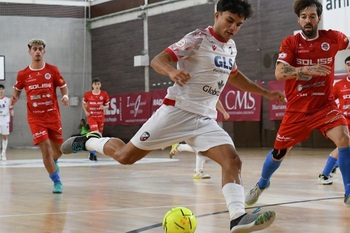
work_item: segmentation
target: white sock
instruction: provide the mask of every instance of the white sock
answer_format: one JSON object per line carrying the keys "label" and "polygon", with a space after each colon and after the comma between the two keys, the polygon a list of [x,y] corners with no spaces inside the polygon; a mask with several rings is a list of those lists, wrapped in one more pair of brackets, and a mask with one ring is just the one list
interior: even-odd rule
{"label": "white sock", "polygon": [[222,189],[228,209],[230,216],[230,220],[235,219],[241,216],[246,213],[244,201],[245,201],[244,193],[244,189],[241,185],[233,183],[226,183]]}
{"label": "white sock", "polygon": [[3,155],[6,154],[7,147],[8,143],[8,140],[2,140],[2,153]]}
{"label": "white sock", "polygon": [[177,150],[181,152],[184,151],[191,152],[195,152],[193,148],[187,144],[179,144],[177,148]]}
{"label": "white sock", "polygon": [[97,152],[105,155],[104,152],[104,146],[110,138],[108,137],[105,137],[101,138],[91,138],[88,140],[86,142],[85,146],[88,151],[94,150],[97,151]]}
{"label": "white sock", "polygon": [[197,153],[196,154],[196,170],[194,171],[198,171],[197,172],[201,170],[203,170],[205,161],[205,157]]}

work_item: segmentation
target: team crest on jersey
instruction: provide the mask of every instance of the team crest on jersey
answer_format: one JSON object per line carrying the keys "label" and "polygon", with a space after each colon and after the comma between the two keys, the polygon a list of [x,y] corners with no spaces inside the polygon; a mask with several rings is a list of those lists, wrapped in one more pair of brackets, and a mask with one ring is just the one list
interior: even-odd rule
{"label": "team crest on jersey", "polygon": [[285,52],[281,53],[280,53],[278,57],[279,59],[283,59],[287,57],[287,53],[283,53]]}
{"label": "team crest on jersey", "polygon": [[144,132],[140,137],[140,141],[146,141],[150,136],[151,135],[147,132]]}
{"label": "team crest on jersey", "polygon": [[186,40],[184,39],[182,39],[176,43],[176,46],[179,47],[185,47],[186,43]]}
{"label": "team crest on jersey", "polygon": [[321,45],[322,50],[324,51],[328,51],[330,48],[330,44],[326,42],[323,42]]}
{"label": "team crest on jersey", "polygon": [[45,79],[49,80],[51,78],[51,74],[49,73],[47,73],[44,75]]}

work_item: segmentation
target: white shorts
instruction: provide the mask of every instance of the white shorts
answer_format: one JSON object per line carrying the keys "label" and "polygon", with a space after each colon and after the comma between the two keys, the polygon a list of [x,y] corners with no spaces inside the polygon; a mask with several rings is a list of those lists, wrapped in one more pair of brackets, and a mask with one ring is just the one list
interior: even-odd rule
{"label": "white shorts", "polygon": [[3,135],[9,135],[10,131],[9,133],[10,125],[9,127],[9,122],[7,123],[3,123],[5,124],[0,125],[0,134]]}
{"label": "white shorts", "polygon": [[211,148],[220,145],[228,144],[234,146],[233,141],[226,131],[223,130],[214,119],[197,115],[180,109],[176,107],[166,105],[162,105],[142,127],[138,131],[131,140],[131,143],[142,150],[153,150],[162,149],[176,143],[184,141],[189,145],[197,152],[206,151]]}

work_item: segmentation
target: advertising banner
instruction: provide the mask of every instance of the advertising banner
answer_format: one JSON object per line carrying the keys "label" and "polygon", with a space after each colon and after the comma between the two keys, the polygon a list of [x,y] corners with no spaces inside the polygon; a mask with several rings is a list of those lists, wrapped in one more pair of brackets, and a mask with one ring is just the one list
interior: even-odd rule
{"label": "advertising banner", "polygon": [[[230,118],[226,121],[261,121],[261,107],[262,95],[255,94],[248,92],[242,91],[238,89],[233,86],[228,84],[224,89],[220,96],[220,99],[226,111],[230,114]],[[259,83],[257,84],[261,86],[263,84]]]}

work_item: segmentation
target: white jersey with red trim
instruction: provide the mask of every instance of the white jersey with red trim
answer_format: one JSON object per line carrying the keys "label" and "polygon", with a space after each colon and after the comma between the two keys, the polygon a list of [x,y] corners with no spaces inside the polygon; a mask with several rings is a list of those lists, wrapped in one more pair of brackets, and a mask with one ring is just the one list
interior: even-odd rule
{"label": "white jersey with red trim", "polygon": [[9,123],[10,121],[10,103],[11,101],[9,97],[2,97],[4,98],[0,98],[0,125],[5,125]]}
{"label": "white jersey with red trim", "polygon": [[188,34],[179,41],[168,47],[166,51],[172,55],[174,61],[177,61],[177,69],[185,70],[190,73],[191,79],[182,87],[175,83],[174,85],[168,88],[166,98],[175,100],[175,106],[181,109],[200,115],[212,118],[216,118],[217,114],[216,106],[217,102],[231,72],[236,72],[237,68],[235,59],[237,54],[235,42],[231,39],[227,41],[221,40],[215,33],[211,26],[204,29],[198,29]]}

